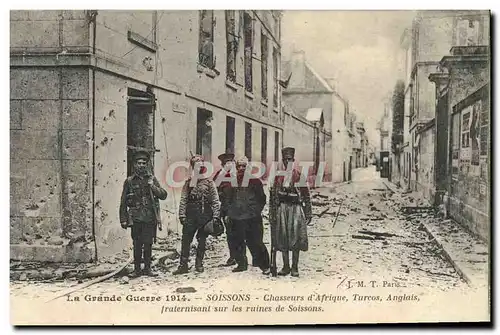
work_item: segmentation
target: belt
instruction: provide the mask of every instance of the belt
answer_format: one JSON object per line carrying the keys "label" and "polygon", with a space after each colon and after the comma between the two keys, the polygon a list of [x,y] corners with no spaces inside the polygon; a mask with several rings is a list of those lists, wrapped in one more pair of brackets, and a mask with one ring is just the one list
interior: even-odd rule
{"label": "belt", "polygon": [[294,204],[298,204],[300,203],[300,199],[298,195],[279,195],[279,201],[285,203]]}

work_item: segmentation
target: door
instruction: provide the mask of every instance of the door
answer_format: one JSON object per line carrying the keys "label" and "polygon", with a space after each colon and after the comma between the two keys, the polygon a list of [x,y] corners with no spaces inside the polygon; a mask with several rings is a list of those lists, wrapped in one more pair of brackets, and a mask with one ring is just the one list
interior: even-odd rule
{"label": "door", "polygon": [[211,161],[212,151],[212,129],[211,125],[212,117],[212,112],[198,107],[197,114],[197,124],[196,147],[196,154],[200,155],[207,161]]}
{"label": "door", "polygon": [[154,94],[129,88],[128,90],[127,113],[127,177],[134,173],[133,169],[134,155],[137,149],[144,149],[150,152],[151,156],[151,169],[153,168],[154,162],[154,154],[155,150],[154,143],[154,121],[155,99]]}

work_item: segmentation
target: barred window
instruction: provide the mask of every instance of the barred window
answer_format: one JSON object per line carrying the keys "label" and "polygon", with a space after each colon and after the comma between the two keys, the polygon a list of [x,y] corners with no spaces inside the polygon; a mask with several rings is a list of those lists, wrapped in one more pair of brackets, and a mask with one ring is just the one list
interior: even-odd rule
{"label": "barred window", "polygon": [[249,13],[244,13],[244,57],[245,79],[245,87],[246,91],[251,92],[253,91],[253,81],[252,77],[253,73],[252,69],[253,65],[252,63],[253,45],[253,23],[252,18]]}
{"label": "barred window", "polygon": [[226,79],[234,83],[236,82],[236,64],[238,41],[238,36],[236,36],[236,29],[235,10],[225,10],[226,22],[226,38],[227,48],[226,71]]}
{"label": "barred window", "polygon": [[267,73],[268,75],[268,39],[266,35],[262,32],[261,33],[261,89],[262,99],[266,101],[268,100],[268,87],[267,83],[268,79]]}
{"label": "barred window", "polygon": [[214,38],[214,17],[213,10],[201,10],[200,13],[199,43],[199,64],[211,69],[215,67],[214,60],[213,44]]}

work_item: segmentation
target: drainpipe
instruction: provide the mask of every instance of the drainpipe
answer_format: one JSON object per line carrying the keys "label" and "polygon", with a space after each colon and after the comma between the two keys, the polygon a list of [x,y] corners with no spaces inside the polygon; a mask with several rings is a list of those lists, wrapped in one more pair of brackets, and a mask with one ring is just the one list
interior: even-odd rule
{"label": "drainpipe", "polygon": [[[92,76],[92,94],[91,98],[92,106],[92,118],[91,125],[92,137],[91,141],[92,147],[92,183],[91,187],[92,191],[92,232],[94,240],[95,254],[95,262],[98,258],[98,253],[95,222],[95,191],[94,187],[95,181],[95,112],[96,104],[95,71],[95,66],[91,66]],[[97,27],[96,18],[98,14],[98,10],[89,11],[90,20],[89,23],[92,23],[93,34],[92,49],[92,57],[95,61],[96,49],[96,35]]]}

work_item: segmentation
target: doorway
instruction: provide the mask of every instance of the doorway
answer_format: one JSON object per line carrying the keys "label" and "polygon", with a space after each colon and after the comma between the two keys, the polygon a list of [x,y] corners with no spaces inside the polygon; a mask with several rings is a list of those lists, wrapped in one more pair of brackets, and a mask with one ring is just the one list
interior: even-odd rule
{"label": "doorway", "polygon": [[149,151],[151,157],[150,161],[152,169],[154,162],[154,154],[155,150],[154,145],[154,122],[155,100],[154,94],[129,88],[128,90],[127,111],[127,177],[133,174],[133,160],[135,152],[139,149],[143,149]]}
{"label": "doorway", "polygon": [[211,111],[202,108],[198,108],[197,113],[197,125],[196,148],[196,154],[201,155],[205,161],[210,161],[212,154],[212,131],[211,122],[213,117]]}

